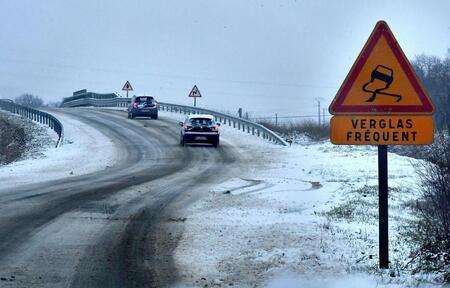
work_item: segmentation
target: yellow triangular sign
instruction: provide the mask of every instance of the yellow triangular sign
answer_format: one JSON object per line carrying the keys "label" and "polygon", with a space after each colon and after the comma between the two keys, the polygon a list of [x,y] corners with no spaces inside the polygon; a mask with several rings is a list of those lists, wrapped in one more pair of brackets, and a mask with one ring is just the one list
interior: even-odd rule
{"label": "yellow triangular sign", "polygon": [[398,114],[430,114],[434,113],[434,107],[428,95],[418,79],[411,65],[404,54],[386,22],[379,21],[339,90],[329,108],[330,114],[341,115],[347,115],[370,114],[375,115]]}

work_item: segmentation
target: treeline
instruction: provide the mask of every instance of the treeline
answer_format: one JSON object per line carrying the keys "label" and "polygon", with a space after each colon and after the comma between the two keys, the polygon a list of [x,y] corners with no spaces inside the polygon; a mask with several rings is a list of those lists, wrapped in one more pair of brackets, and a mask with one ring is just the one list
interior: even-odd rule
{"label": "treeline", "polygon": [[436,128],[441,131],[446,130],[450,133],[450,58],[442,58],[435,56],[422,55],[416,56],[412,63],[411,63],[422,83],[432,99],[433,102],[436,109],[435,116],[434,114]]}
{"label": "treeline", "polygon": [[55,101],[46,103],[45,104],[43,99],[39,96],[28,93],[25,93],[15,98],[14,101],[17,104],[28,107],[32,108],[51,107],[59,107],[61,103],[60,101]]}
{"label": "treeline", "polygon": [[30,94],[24,94],[15,98],[14,101],[17,104],[28,107],[33,108],[39,108],[44,106],[44,102],[42,98],[41,97]]}

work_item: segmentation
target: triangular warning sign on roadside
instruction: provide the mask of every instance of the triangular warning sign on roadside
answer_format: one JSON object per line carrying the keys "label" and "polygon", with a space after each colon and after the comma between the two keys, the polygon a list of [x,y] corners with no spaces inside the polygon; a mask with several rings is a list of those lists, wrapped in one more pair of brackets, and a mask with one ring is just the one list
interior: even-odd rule
{"label": "triangular warning sign on roadside", "polygon": [[336,115],[349,115],[368,114],[375,115],[398,114],[431,114],[435,111],[433,105],[428,95],[418,79],[413,69],[388,26],[384,21],[379,21],[343,83],[329,108],[330,113]]}
{"label": "triangular warning sign on roadside", "polygon": [[129,84],[129,80],[128,82],[127,80],[122,89],[124,91],[133,91],[133,89],[130,83]]}
{"label": "triangular warning sign on roadside", "polygon": [[194,86],[189,94],[189,97],[202,97],[200,92],[196,85],[194,85]]}

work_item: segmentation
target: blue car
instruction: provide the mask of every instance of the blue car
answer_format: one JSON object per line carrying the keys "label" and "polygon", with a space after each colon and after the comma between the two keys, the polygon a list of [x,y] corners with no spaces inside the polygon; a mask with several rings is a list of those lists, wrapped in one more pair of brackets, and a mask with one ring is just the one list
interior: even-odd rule
{"label": "blue car", "polygon": [[133,96],[130,106],[128,108],[128,117],[129,119],[133,119],[136,117],[149,117],[153,119],[157,119],[158,117],[158,104],[155,99],[151,96]]}

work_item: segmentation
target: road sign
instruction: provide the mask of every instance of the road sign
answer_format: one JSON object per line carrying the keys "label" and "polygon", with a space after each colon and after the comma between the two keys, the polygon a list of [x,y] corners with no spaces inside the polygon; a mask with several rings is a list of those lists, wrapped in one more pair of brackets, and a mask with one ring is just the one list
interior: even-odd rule
{"label": "road sign", "polygon": [[360,145],[367,144],[378,145],[379,221],[379,268],[389,268],[388,189],[388,144],[431,144],[433,140],[433,117],[434,107],[428,95],[419,81],[406,57],[388,26],[384,21],[379,21],[335,97],[329,108],[330,113],[336,115],[331,118],[331,141],[335,144],[355,144]]}
{"label": "road sign", "polygon": [[194,86],[189,94],[189,97],[194,97],[194,107],[196,107],[196,100],[198,97],[202,97],[202,96],[197,86],[195,84]]}
{"label": "road sign", "polygon": [[194,86],[189,94],[189,97],[202,97],[202,96],[199,90],[195,84]]}
{"label": "road sign", "polygon": [[130,83],[129,84],[129,80],[128,82],[127,80],[122,89],[124,91],[133,91],[133,89]]}
{"label": "road sign", "polygon": [[355,116],[334,116],[331,120],[331,141],[333,144],[364,145],[372,144],[381,145],[393,145],[412,144],[416,145],[423,144],[431,144],[433,141],[433,120],[432,116],[411,116],[407,115],[397,116],[386,116],[359,115]]}
{"label": "road sign", "polygon": [[388,26],[384,21],[379,21],[339,90],[329,109],[330,113],[336,115],[345,115],[370,114],[374,115],[397,114],[431,114],[435,111],[431,100],[415,74],[413,69]]}

